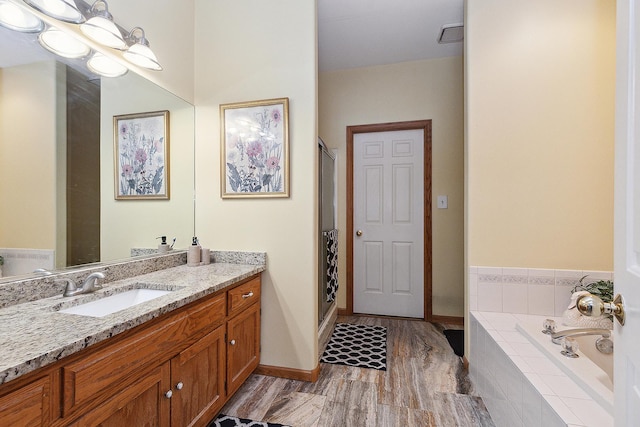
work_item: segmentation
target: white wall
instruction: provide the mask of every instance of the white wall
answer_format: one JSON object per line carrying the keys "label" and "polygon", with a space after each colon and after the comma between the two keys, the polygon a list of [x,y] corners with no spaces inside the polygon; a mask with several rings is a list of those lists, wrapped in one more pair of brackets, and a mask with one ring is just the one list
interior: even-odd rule
{"label": "white wall", "polygon": [[[464,312],[463,217],[463,66],[462,56],[437,59],[320,73],[319,78],[319,132],[322,139],[329,147],[338,149],[338,172],[339,179],[338,200],[338,228],[346,231],[346,127],[352,125],[432,119],[432,193],[433,315],[462,316]],[[346,307],[346,234],[342,232],[339,239],[339,287],[338,303],[341,308]],[[436,209],[437,195],[448,195],[449,209]]]}
{"label": "white wall", "polygon": [[[203,245],[220,250],[266,251],[268,255],[267,271],[263,275],[262,316],[262,364],[306,370],[317,367],[317,187],[316,3],[312,0],[286,0],[275,2],[248,0],[231,2],[223,0],[195,0],[195,50],[196,160],[196,230]],[[291,197],[286,199],[220,199],[220,133],[219,104],[239,102],[289,97],[291,185]]]}

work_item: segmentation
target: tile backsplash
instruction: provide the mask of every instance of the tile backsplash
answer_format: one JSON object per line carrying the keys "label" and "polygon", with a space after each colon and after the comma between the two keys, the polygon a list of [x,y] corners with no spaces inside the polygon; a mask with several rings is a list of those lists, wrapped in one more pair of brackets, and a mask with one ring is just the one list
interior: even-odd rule
{"label": "tile backsplash", "polygon": [[586,283],[601,280],[613,280],[613,273],[608,271],[563,270],[528,268],[473,266],[469,268],[469,302],[471,311],[500,312],[506,313],[561,316],[569,304],[572,289],[584,275],[588,275]]}

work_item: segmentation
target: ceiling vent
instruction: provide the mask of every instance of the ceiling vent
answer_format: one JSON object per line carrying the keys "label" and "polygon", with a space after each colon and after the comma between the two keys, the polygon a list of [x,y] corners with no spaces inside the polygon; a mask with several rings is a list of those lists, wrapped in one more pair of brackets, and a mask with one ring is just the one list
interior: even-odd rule
{"label": "ceiling vent", "polygon": [[438,43],[442,44],[449,43],[462,42],[464,38],[464,27],[462,23],[458,24],[451,24],[443,25],[441,28],[440,34],[438,39]]}

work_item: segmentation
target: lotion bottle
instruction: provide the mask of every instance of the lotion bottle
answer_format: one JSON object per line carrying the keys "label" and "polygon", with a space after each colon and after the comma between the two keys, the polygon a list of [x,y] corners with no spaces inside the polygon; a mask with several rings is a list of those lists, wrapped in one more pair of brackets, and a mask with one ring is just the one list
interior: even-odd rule
{"label": "lotion bottle", "polygon": [[167,243],[166,236],[160,236],[159,239],[161,239],[161,243],[158,246],[158,253],[166,253],[168,252],[170,248],[168,244]]}
{"label": "lotion bottle", "polygon": [[197,237],[193,237],[192,241],[192,245],[189,247],[187,255],[187,266],[199,266],[201,259],[201,246],[199,245]]}

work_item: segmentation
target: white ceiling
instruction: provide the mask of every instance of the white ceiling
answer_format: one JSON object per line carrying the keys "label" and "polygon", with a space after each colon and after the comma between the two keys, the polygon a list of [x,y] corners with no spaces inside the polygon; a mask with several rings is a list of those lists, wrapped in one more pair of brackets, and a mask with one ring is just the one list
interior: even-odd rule
{"label": "white ceiling", "polygon": [[318,0],[318,58],[320,71],[332,71],[341,69],[370,66],[451,56],[462,55],[462,43],[437,44],[442,25],[463,23],[463,0]]}

